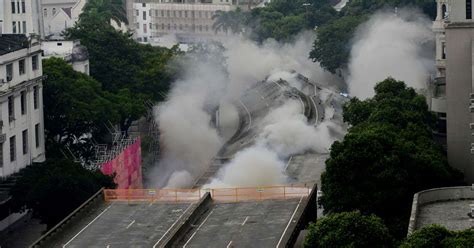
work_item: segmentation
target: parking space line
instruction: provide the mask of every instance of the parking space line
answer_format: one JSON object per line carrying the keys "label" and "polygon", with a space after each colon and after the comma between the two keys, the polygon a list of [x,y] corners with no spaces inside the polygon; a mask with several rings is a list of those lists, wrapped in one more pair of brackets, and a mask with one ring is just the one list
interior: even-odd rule
{"label": "parking space line", "polygon": [[137,220],[133,220],[126,228],[127,229],[131,227],[135,222]]}
{"label": "parking space line", "polygon": [[244,226],[247,221],[249,217],[250,216],[247,216],[244,221],[241,225],[242,226]]}
{"label": "parking space line", "polygon": [[287,225],[283,232],[277,245],[276,244],[276,248],[280,247],[280,245],[284,236],[296,213],[302,201],[303,197],[303,195],[300,199],[300,200],[292,215],[289,220]]}
{"label": "parking space line", "polygon": [[65,244],[64,243],[63,247],[64,248],[70,243],[86,229],[99,218],[113,205],[111,204],[96,217],[83,228],[74,236]]}
{"label": "parking space line", "polygon": [[177,223],[191,207],[192,205],[193,207],[194,203],[191,203],[187,208],[179,217],[171,226],[162,236],[153,246],[153,248],[156,248],[159,243],[167,234]]}
{"label": "parking space line", "polygon": [[230,241],[228,245],[227,244],[227,248],[233,247],[231,246],[233,241]]}
{"label": "parking space line", "polygon": [[205,222],[206,222],[209,217],[213,212],[215,210],[212,210],[207,216],[204,220],[198,227],[196,230],[188,240],[183,246],[183,248],[187,247],[186,246],[192,239],[195,235],[200,229]]}

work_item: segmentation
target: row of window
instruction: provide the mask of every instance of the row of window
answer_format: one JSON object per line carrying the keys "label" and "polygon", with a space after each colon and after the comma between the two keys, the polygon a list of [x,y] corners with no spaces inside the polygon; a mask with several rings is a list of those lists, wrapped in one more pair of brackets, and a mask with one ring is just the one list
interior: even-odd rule
{"label": "row of window", "polygon": [[[48,10],[49,9],[45,8],[43,10],[43,16],[46,17],[48,16]],[[52,11],[51,16],[54,16],[56,13],[56,8],[52,8]]]}
{"label": "row of window", "polygon": [[12,33],[17,34],[26,34],[27,32],[27,28],[26,21],[19,22],[21,21],[15,22],[16,21],[12,22]]}
{"label": "row of window", "polygon": [[[14,63],[11,63],[6,65],[6,73],[7,81],[11,81],[14,77],[14,72],[13,74],[14,68]],[[19,75],[24,75],[26,71],[26,60],[24,59],[22,59],[18,61],[18,67]],[[31,57],[31,62],[32,70],[34,71],[38,70],[39,66],[39,60],[38,55],[35,55]]]}
{"label": "row of window", "polygon": [[[209,32],[210,30],[210,26],[208,25],[202,26],[204,25],[199,25],[177,24],[176,23],[172,25],[169,23],[165,25],[163,22],[160,26],[159,24],[152,25],[152,22],[148,24],[150,30],[154,29],[159,30],[172,30],[189,31],[196,32],[194,31],[204,32],[202,31]],[[147,24],[143,24],[143,32],[147,34]]]}
{"label": "row of window", "polygon": [[[16,136],[14,135],[9,138],[10,162],[12,162],[16,161],[17,157],[16,146]],[[25,155],[28,153],[28,130],[26,129],[22,131],[22,154]],[[40,130],[39,123],[35,125],[35,144],[36,148],[39,148],[40,144]],[[1,161],[0,165],[3,165],[3,161]],[[0,149],[1,152],[3,152],[3,149]]]}
{"label": "row of window", "polygon": [[[8,99],[8,110],[9,120],[10,122],[14,120],[15,120],[15,101],[14,96],[9,96]],[[27,99],[26,90],[24,90],[20,92],[20,99],[21,115],[26,115],[27,111]],[[39,103],[39,91],[38,86],[34,86],[33,89],[33,106],[35,110],[38,109]]]}
{"label": "row of window", "polygon": [[[148,16],[153,17],[161,17],[188,18],[202,18],[211,19],[215,12],[209,11],[199,11],[189,10],[191,11],[183,10],[185,11],[179,10],[180,11],[172,10],[174,11],[168,10],[149,10]],[[143,10],[142,16],[143,20],[147,20],[147,12]],[[139,16],[139,10],[136,10],[136,16]]]}
{"label": "row of window", "polygon": [[11,0],[11,13],[14,14],[18,13],[18,14],[22,13],[26,13],[26,7],[25,0],[21,0],[15,1],[17,0]]}

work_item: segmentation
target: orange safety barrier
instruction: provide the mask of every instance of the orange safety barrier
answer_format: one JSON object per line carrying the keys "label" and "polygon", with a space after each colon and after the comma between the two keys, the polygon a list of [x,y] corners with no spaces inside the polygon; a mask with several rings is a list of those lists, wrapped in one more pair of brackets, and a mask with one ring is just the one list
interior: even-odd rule
{"label": "orange safety barrier", "polygon": [[212,199],[218,202],[235,202],[260,200],[279,199],[287,199],[305,197],[311,193],[311,188],[301,186],[272,186],[270,187],[258,187],[236,188],[197,189],[108,189],[104,190],[105,201],[137,201],[160,202],[193,202],[198,201],[206,192],[210,192]]}

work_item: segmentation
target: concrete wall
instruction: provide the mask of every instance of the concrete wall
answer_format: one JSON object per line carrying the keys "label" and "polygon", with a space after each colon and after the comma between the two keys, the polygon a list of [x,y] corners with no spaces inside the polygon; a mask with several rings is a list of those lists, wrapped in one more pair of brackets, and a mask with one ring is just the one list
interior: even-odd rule
{"label": "concrete wall", "polygon": [[445,201],[449,201],[469,199],[474,199],[474,191],[471,186],[463,186],[459,187],[453,187],[439,188],[431,189],[419,192],[414,195],[410,219],[409,221],[408,234],[409,235],[414,231],[417,225],[417,217],[420,207],[427,204],[434,202]]}
{"label": "concrete wall", "polygon": [[469,108],[470,104],[470,93],[473,92],[473,53],[474,23],[470,24],[450,24],[446,29],[447,53],[446,87],[447,109],[447,132],[448,158],[450,165],[462,171],[465,175],[467,182],[474,182],[474,174],[473,157],[470,153],[471,142],[473,141],[469,124],[473,121]]}

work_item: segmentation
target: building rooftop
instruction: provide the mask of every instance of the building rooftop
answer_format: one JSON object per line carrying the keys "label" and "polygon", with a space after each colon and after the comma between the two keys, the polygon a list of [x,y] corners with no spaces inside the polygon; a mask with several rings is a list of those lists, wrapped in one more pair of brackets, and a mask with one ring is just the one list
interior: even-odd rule
{"label": "building rooftop", "polygon": [[451,187],[430,189],[416,193],[413,200],[412,209],[408,230],[408,234],[410,234],[414,231],[422,228],[427,225],[436,224],[441,225],[450,230],[464,230],[472,227],[474,220],[467,215],[471,212],[470,204],[474,204],[474,187],[468,186],[461,186],[459,187]]}
{"label": "building rooftop", "polygon": [[417,229],[420,229],[425,226],[433,224],[436,224],[444,226],[450,230],[463,230],[467,229],[471,227],[471,218],[467,215],[470,211],[469,203],[470,204],[474,203],[474,200],[459,200],[455,201],[435,202],[422,206],[420,209],[418,215]]}
{"label": "building rooftop", "polygon": [[23,34],[0,34],[0,55],[3,55],[9,53],[29,47],[28,46],[28,38]]}

